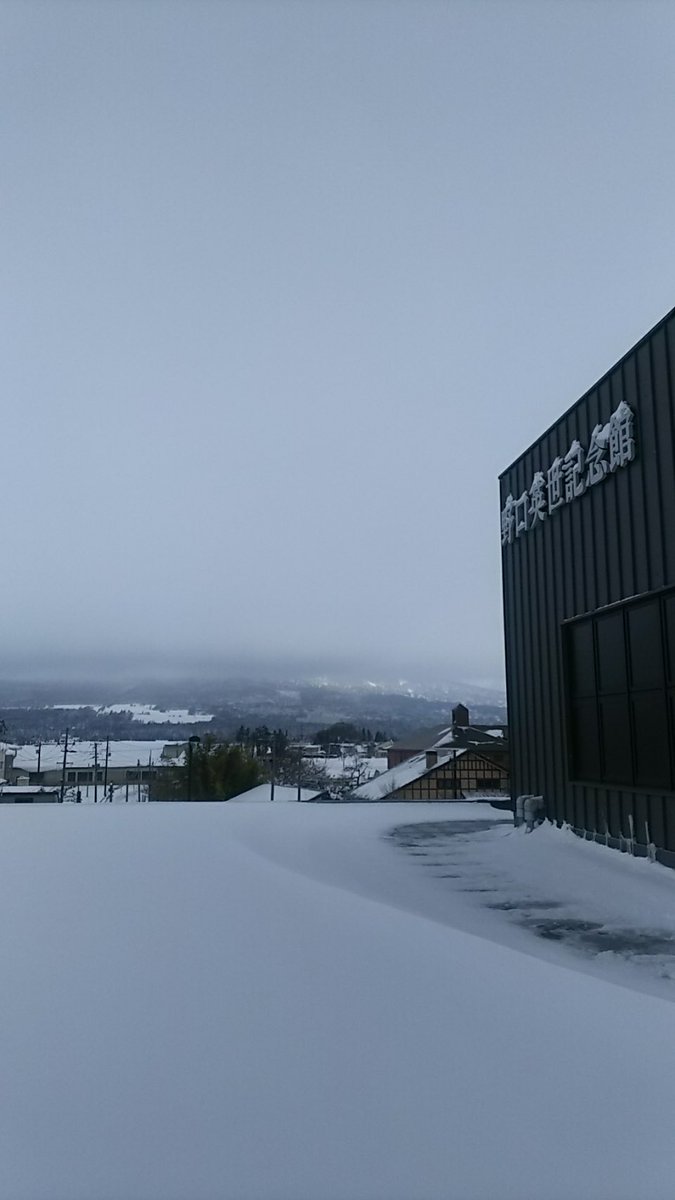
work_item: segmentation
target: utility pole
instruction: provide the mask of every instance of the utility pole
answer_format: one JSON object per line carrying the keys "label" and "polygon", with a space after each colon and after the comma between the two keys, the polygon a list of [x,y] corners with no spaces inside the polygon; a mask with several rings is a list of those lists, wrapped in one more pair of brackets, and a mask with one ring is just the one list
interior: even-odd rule
{"label": "utility pole", "polygon": [[64,799],[65,786],[67,757],[68,749],[68,737],[69,731],[67,727],[65,733],[64,747],[62,771],[60,794],[60,802],[63,803]]}
{"label": "utility pole", "polygon": [[270,801],[274,802],[275,781],[276,759],[276,748],[274,734],[272,735],[271,752],[271,769],[270,792]]}
{"label": "utility pole", "polygon": [[302,779],[302,768],[303,758],[302,747],[300,744],[298,751],[298,765],[297,788],[297,802],[301,803]]}
{"label": "utility pole", "polygon": [[106,738],[105,760],[104,777],[104,796],[107,795],[108,773],[109,751],[109,735]]}
{"label": "utility pole", "polygon": [[97,804],[98,778],[98,746],[97,742],[94,742],[94,803]]}
{"label": "utility pole", "polygon": [[192,768],[193,752],[196,746],[199,745],[201,740],[199,735],[192,735],[188,740],[187,748],[188,764],[188,777],[187,784],[188,794],[187,796],[188,802],[192,802]]}
{"label": "utility pole", "polygon": [[39,778],[41,768],[41,746],[42,744],[40,740],[38,743],[37,756],[37,773]]}

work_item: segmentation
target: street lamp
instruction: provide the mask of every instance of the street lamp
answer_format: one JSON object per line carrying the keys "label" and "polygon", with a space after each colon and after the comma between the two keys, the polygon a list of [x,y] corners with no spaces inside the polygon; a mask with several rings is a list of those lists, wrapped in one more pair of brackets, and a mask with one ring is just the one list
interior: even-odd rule
{"label": "street lamp", "polygon": [[192,799],[192,759],[194,747],[200,744],[200,737],[197,735],[192,735],[188,740],[188,794],[187,798],[189,803]]}

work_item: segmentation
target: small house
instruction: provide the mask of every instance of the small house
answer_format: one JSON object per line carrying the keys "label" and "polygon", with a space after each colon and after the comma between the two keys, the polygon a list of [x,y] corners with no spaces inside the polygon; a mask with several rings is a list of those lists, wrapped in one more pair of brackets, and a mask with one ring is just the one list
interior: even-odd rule
{"label": "small house", "polygon": [[355,789],[347,798],[351,801],[453,801],[487,799],[503,799],[508,794],[509,784],[508,767],[468,747],[443,751],[430,750],[410,758]]}

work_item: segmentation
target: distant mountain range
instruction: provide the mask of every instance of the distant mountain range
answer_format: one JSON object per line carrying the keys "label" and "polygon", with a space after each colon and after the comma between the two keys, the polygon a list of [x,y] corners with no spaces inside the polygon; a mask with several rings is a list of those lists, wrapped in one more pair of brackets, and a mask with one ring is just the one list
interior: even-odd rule
{"label": "distant mountain range", "polygon": [[102,681],[33,683],[0,681],[0,717],[5,721],[8,739],[14,742],[56,738],[67,726],[77,738],[158,739],[181,740],[195,733],[231,737],[240,725],[279,727],[296,736],[311,735],[320,728],[343,720],[395,738],[414,728],[439,723],[450,717],[451,708],[458,702],[466,704],[476,723],[506,723],[505,695],[498,690],[464,683],[427,687],[409,681],[336,683],[327,678],[307,680],[268,681],[247,679],[148,681],[124,687]]}

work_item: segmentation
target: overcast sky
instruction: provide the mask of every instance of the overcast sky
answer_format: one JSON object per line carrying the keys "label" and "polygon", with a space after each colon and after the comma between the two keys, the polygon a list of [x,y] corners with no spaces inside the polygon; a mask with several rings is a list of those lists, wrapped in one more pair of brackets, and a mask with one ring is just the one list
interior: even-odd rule
{"label": "overcast sky", "polygon": [[663,3],[376,2],[222,2],[20,0],[0,5],[1,346],[3,389],[0,668],[93,655],[166,663],[289,658],[343,665],[356,676],[412,674],[499,683],[502,666],[498,473],[675,303],[675,4]]}

